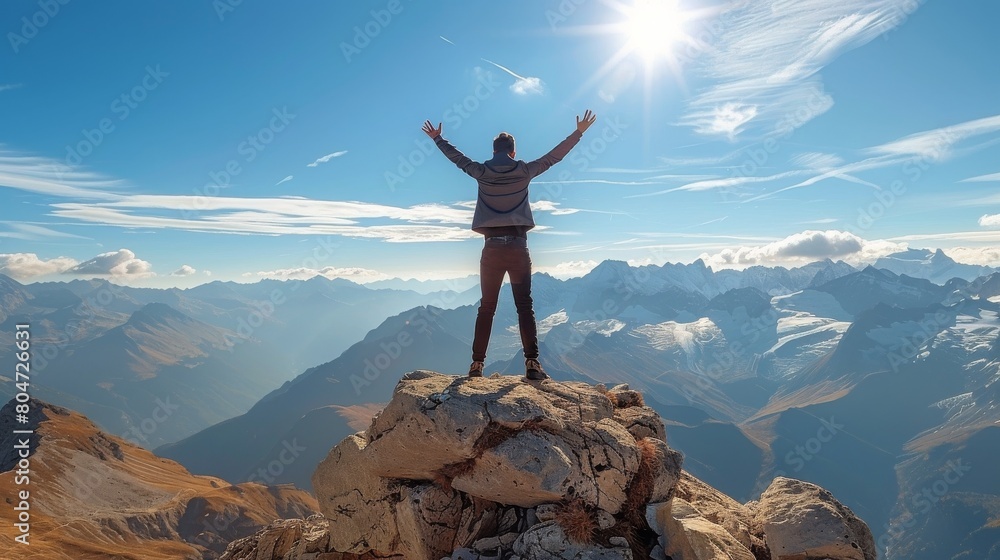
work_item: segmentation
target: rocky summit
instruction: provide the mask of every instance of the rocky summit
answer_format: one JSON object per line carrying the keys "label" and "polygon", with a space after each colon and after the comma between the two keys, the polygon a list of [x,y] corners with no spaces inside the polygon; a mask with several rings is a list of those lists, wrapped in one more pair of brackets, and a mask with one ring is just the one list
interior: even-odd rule
{"label": "rocky summit", "polygon": [[528,382],[516,377],[465,378],[417,370],[402,377],[389,404],[372,421],[368,429],[348,437],[333,448],[312,477],[322,516],[277,521],[254,535],[229,544],[224,560],[342,560],[387,558],[411,560],[541,560],[546,559],[799,560],[819,557],[834,560],[876,560],[874,542],[867,525],[825,490],[810,483],[778,477],[757,500],[743,505],[681,470],[682,455],[668,446],[663,422],[653,409],[644,406],[642,395],[624,385],[609,388],[574,382]]}

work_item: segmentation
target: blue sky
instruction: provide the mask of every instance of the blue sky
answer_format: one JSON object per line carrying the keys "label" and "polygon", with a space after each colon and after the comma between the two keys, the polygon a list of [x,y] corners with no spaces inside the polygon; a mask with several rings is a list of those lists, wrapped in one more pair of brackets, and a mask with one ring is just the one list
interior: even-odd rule
{"label": "blue sky", "polygon": [[986,0],[919,2],[913,0],[681,1],[586,0],[487,2],[240,2],[236,0],[152,2],[37,0],[3,2],[0,54],[0,271],[25,282],[98,276],[133,285],[186,287],[217,279],[301,278],[319,273],[365,281],[388,277],[449,278],[477,272],[481,239],[469,230],[476,185],[435,150],[419,128],[425,119],[444,123],[444,136],[475,160],[489,159],[492,138],[503,129],[516,136],[519,160],[540,157],[575,129],[575,117],[590,107],[599,118],[570,156],[531,184],[537,227],[530,240],[535,268],[559,275],[581,274],[608,257],[638,264],[705,260],[713,266],[794,265],[827,257],[859,264],[904,248],[941,248],[960,261],[1000,266],[1000,118],[997,22],[1000,5]]}

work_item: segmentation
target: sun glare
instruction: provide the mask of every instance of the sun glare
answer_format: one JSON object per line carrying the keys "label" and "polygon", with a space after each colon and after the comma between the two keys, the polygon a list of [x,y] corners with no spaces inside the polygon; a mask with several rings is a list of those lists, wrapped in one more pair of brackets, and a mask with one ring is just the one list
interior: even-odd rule
{"label": "sun glare", "polygon": [[642,56],[647,63],[659,57],[670,57],[675,46],[682,41],[685,36],[684,25],[688,15],[680,6],[677,0],[635,0],[635,3],[626,10],[627,19],[624,25],[624,32],[628,39],[628,49]]}

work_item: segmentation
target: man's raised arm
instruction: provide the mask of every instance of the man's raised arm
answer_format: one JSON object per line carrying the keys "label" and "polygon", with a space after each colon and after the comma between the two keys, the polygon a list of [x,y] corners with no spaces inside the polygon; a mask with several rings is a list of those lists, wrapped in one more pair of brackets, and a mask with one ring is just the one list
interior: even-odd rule
{"label": "man's raised arm", "polygon": [[577,126],[576,130],[548,153],[540,158],[527,164],[529,173],[532,178],[537,176],[549,169],[553,165],[561,161],[578,142],[582,138],[582,134],[591,126],[597,117],[589,109],[586,110],[582,120],[579,116],[576,119]]}
{"label": "man's raised arm", "polygon": [[482,176],[485,170],[485,166],[470,159],[441,136],[442,126],[440,122],[436,130],[428,119],[424,124],[422,129],[428,136],[434,140],[438,148],[443,152],[445,156],[459,167],[463,171],[472,177],[477,179]]}

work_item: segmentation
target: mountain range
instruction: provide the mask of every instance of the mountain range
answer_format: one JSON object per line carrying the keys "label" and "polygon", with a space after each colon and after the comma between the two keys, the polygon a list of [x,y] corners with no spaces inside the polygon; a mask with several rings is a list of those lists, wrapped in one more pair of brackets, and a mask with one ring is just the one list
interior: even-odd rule
{"label": "mountain range", "polygon": [[[476,293],[436,292],[428,294],[386,289],[371,289],[345,280],[316,277],[309,280],[263,281],[253,284],[214,282],[185,290],[134,288],[99,280],[22,284],[0,274],[0,360],[12,359],[14,323],[30,323],[33,346],[33,390],[39,398],[83,412],[108,431],[150,448],[181,439],[211,425],[245,412],[264,395],[306,367],[331,360],[389,315],[429,302],[452,307],[474,301]],[[0,384],[0,397],[12,397],[13,383]],[[162,409],[175,407],[178,412],[163,420]]]}
{"label": "mountain range", "polygon": [[[792,269],[764,267],[716,271],[702,263],[638,266],[606,260],[585,276],[562,281],[544,274],[533,275],[533,295],[543,364],[555,380],[630,385],[665,419],[670,446],[683,452],[687,471],[740,501],[754,500],[776,475],[787,475],[827,487],[871,525],[882,557],[890,559],[991,558],[1000,536],[1000,485],[989,466],[998,460],[1000,352],[1000,275],[991,269],[957,264],[941,252],[905,251],[861,269],[827,260]],[[196,473],[236,481],[291,483],[309,490],[314,469],[334,444],[366,427],[404,373],[421,368],[462,375],[467,367],[478,290],[424,294],[379,289],[323,279],[290,284],[269,281],[246,285],[217,282],[185,291],[126,290],[81,321],[80,300],[97,299],[100,282],[24,286],[0,277],[0,314],[8,328],[16,313],[30,317],[39,338],[72,331],[62,363],[57,355],[49,368],[79,371],[78,378],[41,372],[39,381],[56,404],[89,406],[88,414],[117,434],[137,425],[149,441],[138,442]],[[113,398],[99,399],[100,390],[116,396],[124,387],[146,400],[187,387],[185,423],[153,441],[140,427],[152,414],[150,406],[131,412]],[[503,291],[495,320],[486,370],[517,376],[523,371],[516,317],[509,290]],[[278,289],[288,297],[248,338],[236,332],[239,317]],[[359,319],[316,317],[319,306],[355,310]],[[279,349],[297,333],[316,342]],[[326,358],[305,349],[321,347],[326,336],[333,342]],[[293,379],[286,367],[312,359]],[[203,410],[214,399],[232,404]],[[116,411],[132,422],[114,424]],[[85,327],[65,329],[73,317]],[[327,320],[340,330],[320,331]],[[291,448],[297,451],[293,461],[283,461]],[[240,340],[231,353],[226,341]]]}

